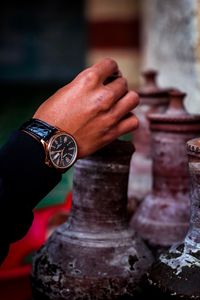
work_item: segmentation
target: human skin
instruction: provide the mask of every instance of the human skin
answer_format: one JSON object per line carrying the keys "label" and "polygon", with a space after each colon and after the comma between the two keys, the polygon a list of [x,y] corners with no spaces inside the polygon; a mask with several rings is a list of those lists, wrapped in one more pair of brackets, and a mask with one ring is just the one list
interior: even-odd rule
{"label": "human skin", "polygon": [[33,117],[44,121],[51,125],[56,127],[72,135],[76,140],[78,147],[78,158],[82,158],[94,152],[122,135],[134,130],[138,127],[138,120],[132,111],[139,103],[138,95],[133,91],[129,90],[126,78],[122,76],[117,64],[113,59],[106,58],[81,72],[73,81],[59,89],[59,90],[44,102],[40,106],[36,111]]}

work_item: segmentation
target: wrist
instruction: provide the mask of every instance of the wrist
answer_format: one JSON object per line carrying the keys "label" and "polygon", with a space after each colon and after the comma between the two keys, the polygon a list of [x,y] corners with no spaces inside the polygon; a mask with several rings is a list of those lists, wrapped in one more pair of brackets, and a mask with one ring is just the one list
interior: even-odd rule
{"label": "wrist", "polygon": [[78,153],[78,149],[76,141],[73,136],[39,119],[33,118],[23,124],[20,129],[26,133],[30,135],[43,145],[45,153],[45,164],[49,167],[54,168],[60,172],[64,172],[75,163]]}

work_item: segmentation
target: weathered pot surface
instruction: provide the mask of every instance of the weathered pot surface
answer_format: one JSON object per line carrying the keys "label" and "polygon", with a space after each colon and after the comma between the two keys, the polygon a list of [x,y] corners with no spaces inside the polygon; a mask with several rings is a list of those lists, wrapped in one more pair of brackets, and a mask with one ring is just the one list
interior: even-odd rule
{"label": "weathered pot surface", "polygon": [[155,292],[159,291],[174,298],[181,299],[200,299],[200,222],[200,138],[188,141],[187,146],[189,161],[189,168],[191,179],[191,191],[190,195],[191,201],[191,209],[190,226],[186,236],[183,241],[172,246],[169,251],[161,255],[157,261],[153,266],[149,276],[149,282]]}
{"label": "weathered pot surface", "polygon": [[108,146],[89,157],[80,160],[75,164],[73,188],[73,202],[71,214],[67,222],[56,230],[41,250],[36,254],[33,265],[33,272],[32,277],[34,300],[42,299],[61,300],[68,299],[72,300],[85,299],[95,300],[128,299],[135,295],[139,289],[140,282],[150,266],[152,262],[152,257],[149,251],[140,239],[137,238],[133,230],[129,229],[127,215],[127,189],[130,159],[133,152],[133,146],[130,142],[120,141],[117,140]]}
{"label": "weathered pot surface", "polygon": [[153,191],[147,195],[131,220],[131,224],[142,237],[151,245],[155,247],[169,247],[174,243],[183,239],[188,229],[190,212],[189,189],[189,179],[187,159],[187,154],[185,148],[185,143],[189,140],[197,136],[200,129],[200,116],[196,116],[188,114],[183,105],[183,101],[185,94],[176,90],[170,92],[170,103],[166,113],[155,113],[149,114],[150,124],[150,128],[152,132],[152,147],[153,169]]}

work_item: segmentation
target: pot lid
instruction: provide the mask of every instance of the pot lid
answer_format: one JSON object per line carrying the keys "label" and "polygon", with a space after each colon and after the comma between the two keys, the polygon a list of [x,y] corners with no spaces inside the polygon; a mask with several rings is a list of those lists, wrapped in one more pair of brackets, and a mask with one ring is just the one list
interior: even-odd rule
{"label": "pot lid", "polygon": [[169,105],[167,109],[164,113],[152,113],[148,115],[148,118],[152,121],[150,122],[163,123],[173,123],[171,124],[178,123],[176,124],[183,123],[196,123],[198,122],[200,126],[200,115],[189,114],[186,110],[184,106],[184,99],[186,95],[186,94],[176,89],[169,91]]}
{"label": "pot lid", "polygon": [[168,94],[169,89],[164,89],[159,87],[156,80],[158,73],[156,70],[147,70],[143,72],[141,74],[144,80],[144,85],[136,92],[138,93],[140,97],[149,98],[155,98],[162,97],[166,97]]}

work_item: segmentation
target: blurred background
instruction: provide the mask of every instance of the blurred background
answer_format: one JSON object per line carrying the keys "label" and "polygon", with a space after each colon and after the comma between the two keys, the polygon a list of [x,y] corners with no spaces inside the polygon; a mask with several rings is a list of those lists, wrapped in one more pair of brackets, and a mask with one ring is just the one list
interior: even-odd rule
{"label": "blurred background", "polygon": [[[14,1],[8,0],[0,4],[0,89],[1,95],[0,122],[0,145],[4,143],[11,132],[17,128],[25,121],[31,117],[37,107],[54,92],[60,87],[69,82],[82,70],[104,57],[111,57],[116,59],[123,73],[128,79],[130,89],[137,89],[141,83],[140,72],[147,69],[156,69],[159,73],[158,81],[160,86],[174,86],[186,92],[188,96],[185,103],[187,109],[194,113],[200,113],[199,89],[200,81],[200,4],[198,0],[86,0],[68,1],[64,0]],[[59,185],[40,202],[37,209],[46,208],[64,203],[71,190],[73,168],[63,176],[63,178]]]}
{"label": "blurred background", "polygon": [[[189,93],[185,104],[190,112],[200,112],[199,91],[200,27],[199,1],[195,0],[150,0],[87,0],[67,1],[63,0],[15,1],[8,0],[0,5],[0,80],[1,102],[0,115],[1,119],[0,134],[0,144],[4,143],[9,134],[24,121],[31,117],[36,108],[56,90],[73,79],[84,68],[96,62],[103,57],[112,57],[116,59],[125,76],[127,76],[130,88],[137,89],[140,83],[140,71],[151,68],[159,71],[159,84],[164,87],[175,86]],[[62,181],[38,206],[48,205],[54,202],[62,202],[64,197],[71,188],[73,168],[63,176]]]}
{"label": "blurred background", "polygon": [[[31,117],[36,108],[58,88],[72,80],[81,70],[106,56],[116,58],[123,72],[128,78],[131,87],[136,87],[138,84],[140,64],[140,1],[130,0],[87,0],[69,1],[61,0],[55,1],[51,0],[33,1],[8,1],[0,6],[0,78],[1,104],[0,115],[1,119],[0,134],[0,144],[4,142],[9,134],[26,120]],[[62,182],[40,203],[39,207],[61,202],[71,188],[73,168],[63,176]]]}

